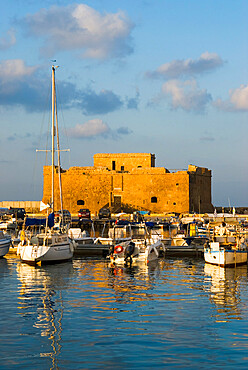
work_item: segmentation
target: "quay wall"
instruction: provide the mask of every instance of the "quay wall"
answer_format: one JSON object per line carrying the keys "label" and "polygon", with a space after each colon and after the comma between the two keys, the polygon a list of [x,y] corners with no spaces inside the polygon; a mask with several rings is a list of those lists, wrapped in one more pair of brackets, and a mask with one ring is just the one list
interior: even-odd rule
{"label": "quay wall", "polygon": [[26,212],[35,213],[39,212],[40,208],[40,201],[0,201],[0,207],[7,208],[11,207],[16,208],[25,208]]}

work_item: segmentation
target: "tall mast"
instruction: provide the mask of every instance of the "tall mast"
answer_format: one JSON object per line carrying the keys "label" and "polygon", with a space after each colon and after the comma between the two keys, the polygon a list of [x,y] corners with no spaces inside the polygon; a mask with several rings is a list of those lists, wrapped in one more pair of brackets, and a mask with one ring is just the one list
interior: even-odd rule
{"label": "tall mast", "polygon": [[[56,90],[55,93],[55,110],[56,126],[56,130],[57,146],[58,164],[59,185],[60,195],[60,209],[63,210],[63,205],[62,188],[61,171],[60,150],[59,135],[58,120],[57,105],[56,94]],[[63,211],[62,213],[62,224],[63,222]]]}
{"label": "tall mast", "polygon": [[51,208],[53,213],[54,211],[54,153],[55,151],[54,146],[55,128],[54,121],[55,123],[55,68],[56,67],[52,66],[52,192],[51,197],[52,195],[51,204]]}

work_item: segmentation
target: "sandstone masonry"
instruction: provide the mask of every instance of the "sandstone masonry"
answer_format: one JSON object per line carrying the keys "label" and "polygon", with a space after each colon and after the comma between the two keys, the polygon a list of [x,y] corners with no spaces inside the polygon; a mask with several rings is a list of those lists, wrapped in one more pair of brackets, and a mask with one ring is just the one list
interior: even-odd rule
{"label": "sandstone masonry", "polygon": [[[174,212],[179,213],[198,212],[202,213],[207,212],[213,212],[213,207],[211,201],[211,171],[206,168],[189,165],[187,170],[171,172],[165,168],[161,167],[155,167],[155,155],[148,153],[127,153],[109,154],[94,154],[94,167],[72,167],[67,170],[62,170],[63,207],[73,213],[77,212],[81,208],[89,208],[92,213],[98,213],[101,208],[105,206],[110,206],[113,212],[144,210],[150,211],[153,213]],[[44,166],[43,202],[50,202],[51,186],[51,166]],[[55,209],[59,209],[59,197],[58,176],[55,175]]]}

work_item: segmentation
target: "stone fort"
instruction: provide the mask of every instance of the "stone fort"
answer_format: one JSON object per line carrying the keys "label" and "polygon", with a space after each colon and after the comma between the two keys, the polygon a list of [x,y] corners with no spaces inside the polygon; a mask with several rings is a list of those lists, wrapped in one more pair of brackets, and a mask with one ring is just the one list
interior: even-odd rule
{"label": "stone fort", "polygon": [[[63,208],[75,214],[81,208],[89,208],[92,213],[96,215],[102,207],[110,207],[113,212],[131,212],[137,210],[149,211],[153,213],[164,213],[168,212],[183,213],[195,212],[199,213],[212,212],[213,208],[211,201],[211,170],[193,165],[189,165],[187,170],[170,171],[163,167],[155,167],[155,155],[150,153],[125,153],[109,154],[94,154],[94,167],[72,167],[67,170],[61,170],[63,197]],[[44,166],[43,173],[43,202],[49,203],[51,191],[51,166]],[[59,189],[57,172],[59,168],[55,168],[55,209],[60,209],[59,202]]]}

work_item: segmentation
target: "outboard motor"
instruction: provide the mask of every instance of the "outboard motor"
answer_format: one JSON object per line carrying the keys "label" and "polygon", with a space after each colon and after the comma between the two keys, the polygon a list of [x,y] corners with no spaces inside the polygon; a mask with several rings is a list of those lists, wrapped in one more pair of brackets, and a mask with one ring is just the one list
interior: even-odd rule
{"label": "outboard motor", "polygon": [[109,248],[109,254],[112,255],[113,255],[114,251],[114,245],[111,245]]}
{"label": "outboard motor", "polygon": [[132,254],[134,253],[135,247],[135,243],[131,241],[126,247],[124,253],[124,258],[125,262],[130,261],[130,265],[132,262]]}

